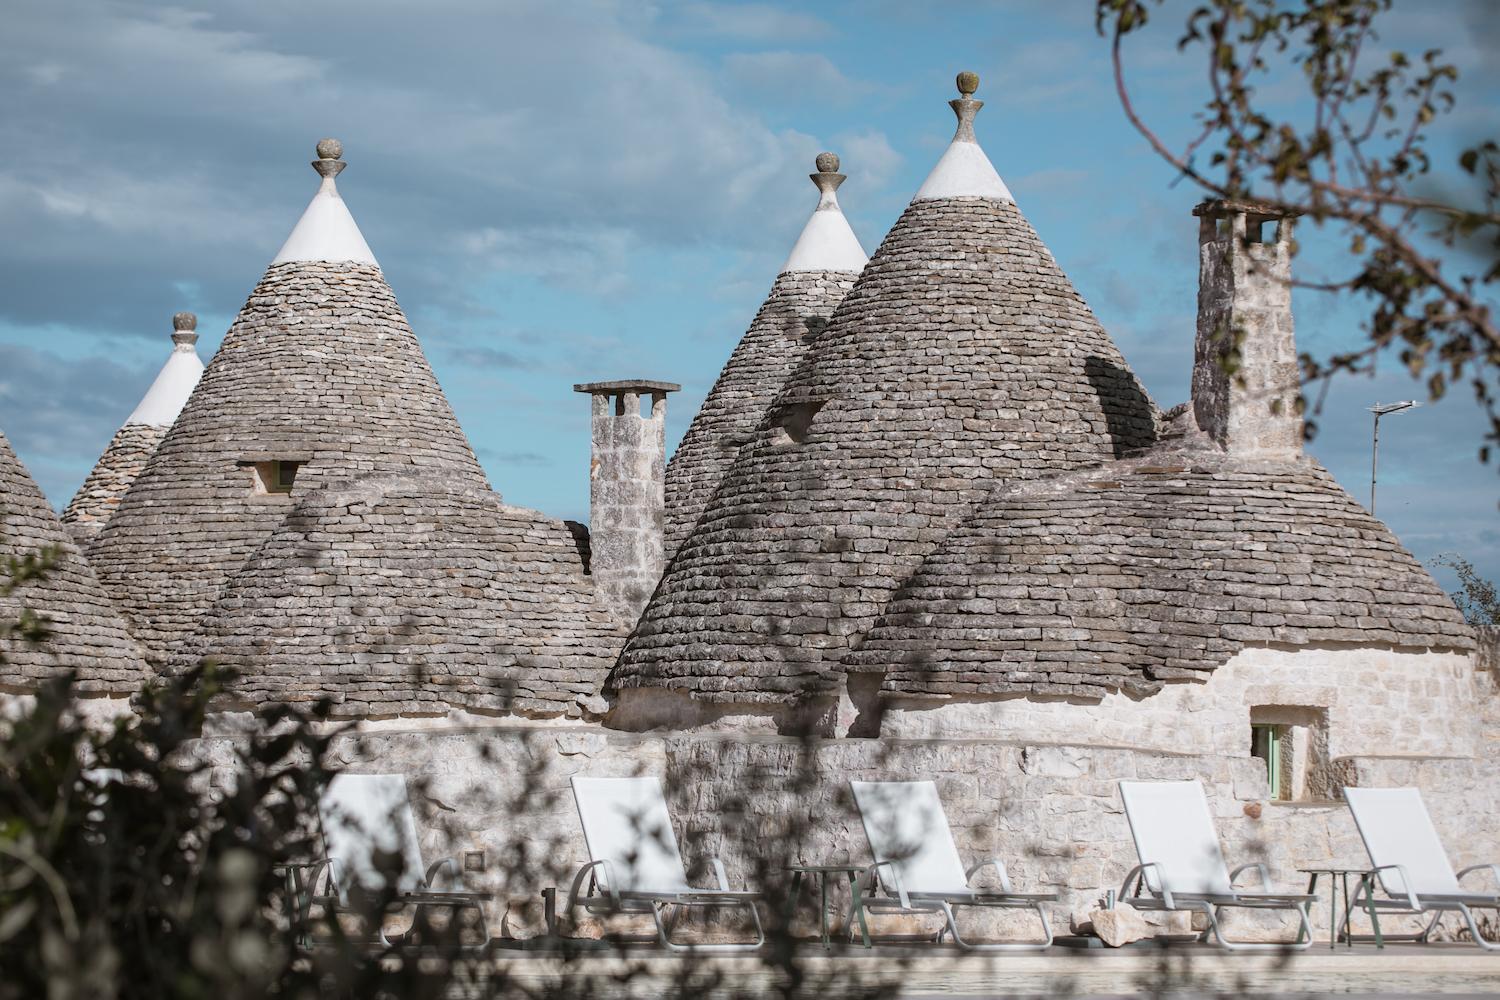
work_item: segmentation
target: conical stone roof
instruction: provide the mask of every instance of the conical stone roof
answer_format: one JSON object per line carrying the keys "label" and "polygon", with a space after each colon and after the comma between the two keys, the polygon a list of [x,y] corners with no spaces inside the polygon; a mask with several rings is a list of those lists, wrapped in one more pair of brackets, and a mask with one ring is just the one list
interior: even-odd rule
{"label": "conical stone roof", "polygon": [[1116,689],[1146,695],[1172,679],[1202,679],[1247,645],[1358,644],[1362,646],[1462,650],[1472,648],[1471,632],[1447,595],[1386,527],[1345,492],[1320,464],[1309,458],[1274,460],[1229,456],[1205,438],[1189,449],[1162,449],[1093,470],[1003,485],[923,562],[849,660],[850,666],[884,670],[882,695],[945,699],[1024,693],[1096,698]]}
{"label": "conical stone roof", "polygon": [[[141,651],[80,552],[36,484],[13,451],[4,434],[0,432],[0,661],[0,692],[13,694],[33,691],[40,682],[69,669],[77,672],[77,690],[90,695],[129,695],[138,689],[148,675]],[[10,562],[50,552],[55,562],[43,577],[18,585],[10,593]],[[40,644],[30,645],[5,631],[17,622],[24,609],[45,619],[50,635]]]}
{"label": "conical stone roof", "polygon": [[[1152,443],[1156,410],[1095,318],[1036,235],[976,147],[939,163],[940,197],[917,197],[896,223],[719,487],[716,497],[677,553],[611,679],[615,687],[664,687],[720,703],[784,702],[835,689],[842,660],[874,622],[891,594],[995,482],[1095,466]],[[954,143],[972,145],[973,85],[952,105],[961,122]]]}
{"label": "conical stone roof", "polygon": [[86,548],[108,520],[187,401],[201,376],[204,367],[196,351],[196,315],[183,311],[174,316],[173,350],[141,401],[114,436],[64,511],[61,519],[80,546]]}
{"label": "conical stone roof", "polygon": [[667,466],[665,478],[665,553],[668,561],[704,512],[725,472],[730,468],[742,445],[750,439],[810,343],[821,330],[867,260],[841,210],[835,192],[844,179],[837,155],[823,152],[817,159],[818,172],[810,175],[820,193],[820,199],[765,301],[724,367]]}
{"label": "conical stone roof", "polygon": [[[269,536],[303,494],[374,473],[412,472],[487,488],[487,481],[379,266],[375,263],[331,183],[343,165],[337,144],[325,139],[314,164],[324,182],[296,231],[250,295],[180,415],[91,548],[91,560],[106,588],[156,662],[189,633],[216,600],[225,582]],[[274,462],[296,464],[291,493],[277,493],[266,481]]]}
{"label": "conical stone roof", "polygon": [[365,478],[349,485],[324,488],[304,496],[232,580],[194,634],[174,655],[174,667],[187,666],[206,656],[243,672],[229,698],[239,704],[330,699],[339,717],[443,714],[450,710],[575,716],[603,710],[599,692],[625,636],[607,609],[597,603],[573,536],[563,523],[501,503],[498,496],[468,480],[409,474]]}

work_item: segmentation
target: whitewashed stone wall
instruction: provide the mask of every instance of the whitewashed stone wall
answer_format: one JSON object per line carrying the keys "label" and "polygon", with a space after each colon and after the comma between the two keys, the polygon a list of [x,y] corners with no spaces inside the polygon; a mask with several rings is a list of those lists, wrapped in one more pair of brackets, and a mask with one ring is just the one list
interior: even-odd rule
{"label": "whitewashed stone wall", "polygon": [[1097,702],[1026,697],[958,702],[895,702],[882,721],[882,735],[904,738],[998,737],[1009,740],[1066,740],[1097,746],[1118,746],[1165,752],[1197,752],[1244,757],[1249,741],[1251,708],[1257,706],[1301,706],[1327,710],[1330,757],[1362,755],[1470,756],[1478,752],[1479,726],[1473,668],[1468,654],[1349,648],[1256,648],[1247,648],[1212,673],[1207,683],[1174,683],[1145,700],[1114,693]]}
{"label": "whitewashed stone wall", "polygon": [[[336,762],[352,771],[405,773],[417,802],[426,858],[482,851],[484,868],[470,878],[500,893],[491,916],[495,931],[525,937],[539,930],[538,890],[565,882],[587,855],[567,782],[572,775],[656,774],[666,779],[679,840],[692,863],[720,853],[734,881],[766,885],[786,858],[806,862],[868,858],[862,829],[846,800],[849,778],[936,779],[966,862],[992,855],[1005,859],[1019,887],[1062,893],[1053,915],[1063,928],[1121,881],[1136,860],[1116,788],[1121,778],[1198,778],[1209,792],[1229,863],[1266,858],[1281,886],[1305,885],[1295,868],[1319,864],[1365,865],[1366,857],[1347,809],[1337,803],[1269,803],[1264,767],[1248,755],[1247,740],[1204,738],[1201,753],[1184,754],[1183,727],[1212,729],[1221,700],[1194,709],[1179,703],[1156,722],[1169,730],[1133,749],[1083,726],[1053,728],[1051,741],[1034,729],[1027,737],[839,739],[804,744],[790,738],[741,734],[633,734],[588,727],[486,726],[379,731],[340,739]],[[1358,785],[1414,784],[1422,789],[1455,867],[1500,857],[1500,780],[1494,747],[1500,746],[1500,708],[1486,672],[1475,685],[1446,658],[1405,654],[1383,662],[1424,679],[1377,704],[1356,660],[1318,653],[1329,666],[1313,666],[1285,653],[1256,650],[1222,674],[1236,696],[1278,699],[1327,691],[1331,713],[1396,713],[1390,742],[1346,732],[1336,749]],[[205,739],[204,751],[228,764],[230,741]],[[1327,927],[1327,905],[1314,909],[1319,927]],[[1143,714],[1157,711],[1149,701],[1134,708]]]}

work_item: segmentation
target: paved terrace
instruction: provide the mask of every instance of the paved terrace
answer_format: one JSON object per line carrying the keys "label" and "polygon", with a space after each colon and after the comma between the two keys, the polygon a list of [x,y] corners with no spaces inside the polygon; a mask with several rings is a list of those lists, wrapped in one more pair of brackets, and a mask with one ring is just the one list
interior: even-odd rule
{"label": "paved terrace", "polygon": [[847,996],[895,984],[899,998],[976,997],[1264,996],[1335,994],[1389,997],[1438,995],[1478,997],[1500,994],[1500,957],[1465,944],[1393,944],[1379,951],[1369,946],[1331,950],[1320,947],[1301,953],[1232,954],[1203,946],[1138,946],[1112,951],[1057,948],[1045,954],[978,955],[939,947],[882,947],[821,954],[805,953],[798,964],[803,984],[790,991],[786,970],[774,967],[766,955],[664,955],[654,950],[565,959],[554,953],[497,951],[481,964],[485,974],[507,977],[515,995],[546,996],[566,992],[599,997]]}

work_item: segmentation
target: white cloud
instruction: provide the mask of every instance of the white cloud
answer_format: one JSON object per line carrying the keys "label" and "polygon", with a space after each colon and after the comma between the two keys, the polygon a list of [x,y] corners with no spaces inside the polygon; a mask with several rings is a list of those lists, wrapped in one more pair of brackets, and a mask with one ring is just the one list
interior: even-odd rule
{"label": "white cloud", "polygon": [[[42,280],[44,262],[68,258],[74,273],[102,281],[96,295],[67,302],[95,319],[140,307],[147,286],[142,271],[197,279],[212,293],[240,295],[290,229],[316,182],[304,165],[317,138],[332,134],[344,140],[349,167],[339,185],[387,272],[436,285],[450,284],[463,264],[451,256],[488,229],[525,239],[492,246],[489,264],[556,283],[588,282],[595,290],[619,291],[628,253],[704,243],[734,249],[765,246],[767,224],[801,209],[806,160],[825,143],[798,131],[771,128],[695,59],[651,40],[638,8],[598,0],[567,5],[434,0],[421,17],[339,0],[313,7],[281,0],[209,13],[99,1],[71,11],[56,5],[25,8],[0,37],[0,82],[8,66],[67,65],[54,87],[0,110],[0,145],[9,151],[0,175],[0,221],[10,237],[0,249],[0,269],[16,276],[16,294],[0,297],[0,314],[34,323],[58,306]],[[703,6],[663,14],[747,32],[757,12]],[[814,31],[817,21],[790,14],[787,30]]]}
{"label": "white cloud", "polygon": [[570,227],[511,229],[484,227],[461,235],[458,240],[465,252],[476,258],[477,267],[534,277],[547,283],[596,295],[612,295],[623,291],[628,285],[630,257],[637,244],[632,234],[623,229]]}
{"label": "white cloud", "polygon": [[869,90],[869,84],[848,78],[825,54],[782,50],[747,53],[732,53],[724,57],[725,75],[735,88],[779,101],[835,104],[847,102]]}
{"label": "white cloud", "polygon": [[841,170],[849,175],[857,190],[868,191],[882,188],[894,178],[905,158],[893,147],[885,133],[874,128],[840,133],[833,137],[833,145],[842,158]]}
{"label": "white cloud", "polygon": [[689,34],[700,34],[747,41],[812,41],[826,38],[835,33],[828,22],[810,14],[754,3],[699,3],[683,4],[669,9],[666,21],[669,28]]}

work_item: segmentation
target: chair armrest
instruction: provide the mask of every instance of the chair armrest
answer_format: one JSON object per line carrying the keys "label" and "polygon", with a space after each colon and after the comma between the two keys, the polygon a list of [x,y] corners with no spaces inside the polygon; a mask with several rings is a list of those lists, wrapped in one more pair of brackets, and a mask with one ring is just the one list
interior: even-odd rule
{"label": "chair armrest", "polygon": [[1230,880],[1231,888],[1242,873],[1248,870],[1255,869],[1259,874],[1261,887],[1269,891],[1272,887],[1269,869],[1265,862],[1251,862],[1235,868],[1230,874]]}
{"label": "chair armrest", "polygon": [[456,857],[447,857],[438,860],[427,868],[424,878],[424,889],[434,889],[434,879],[439,872],[446,867],[451,868],[453,881],[458,884],[462,885],[461,865]]}
{"label": "chair armrest", "polygon": [[871,865],[866,872],[872,890],[883,885],[880,875],[880,870],[887,867],[890,871],[891,881],[897,892],[897,896],[902,907],[909,910],[911,904],[909,896],[901,881],[898,873],[893,863],[889,861],[880,861]]}
{"label": "chair armrest", "polygon": [[345,880],[348,876],[347,865],[339,858],[331,856],[326,859],[327,863],[326,873],[327,871],[326,893],[331,896],[340,896],[340,886],[345,885]]}
{"label": "chair armrest", "polygon": [[571,914],[579,899],[584,880],[594,869],[599,868],[604,871],[606,883],[605,887],[614,905],[619,907],[620,899],[616,881],[613,877],[612,864],[606,859],[599,859],[587,863],[580,867],[571,884],[565,912]]}
{"label": "chair armrest", "polygon": [[966,882],[972,884],[973,877],[978,872],[986,868],[994,868],[997,873],[1001,891],[1010,894],[1013,890],[1006,867],[1000,859],[991,857],[972,865],[966,872]]}
{"label": "chair armrest", "polygon": [[[1152,862],[1143,862],[1128,872],[1123,882],[1119,897],[1119,901],[1126,901],[1130,893],[1130,887],[1133,880],[1137,883],[1135,894],[1139,895],[1142,888],[1154,893],[1159,893],[1167,909],[1175,909],[1176,905],[1171,891],[1166,887],[1165,880],[1160,878],[1160,865]],[[1161,886],[1160,890],[1152,889],[1146,881],[1146,874],[1148,870],[1155,870]]]}
{"label": "chair armrest", "polygon": [[1500,884],[1500,864],[1490,863],[1471,865],[1463,869],[1457,873],[1457,877],[1460,881],[1468,874],[1478,871],[1489,870],[1494,878],[1497,884]]}
{"label": "chair armrest", "polygon": [[329,872],[324,895],[333,896],[335,889],[332,876],[333,857],[326,857],[308,862],[284,862],[273,865],[272,870],[285,878],[287,887],[295,899],[301,917],[305,919],[318,892],[317,885],[325,870]]}
{"label": "chair armrest", "polygon": [[[1395,870],[1401,879],[1410,909],[1418,911],[1422,909],[1416,895],[1411,886],[1411,882],[1404,865],[1394,864],[1374,867],[1365,872],[1362,878],[1370,880],[1370,889],[1373,889],[1374,881],[1380,881],[1382,888],[1386,888],[1383,881],[1376,878],[1381,871]],[[1387,894],[1395,898],[1395,894],[1390,893],[1387,888]]]}
{"label": "chair armrest", "polygon": [[719,889],[725,891],[731,890],[722,860],[716,856],[709,859],[714,870],[718,884]]}

